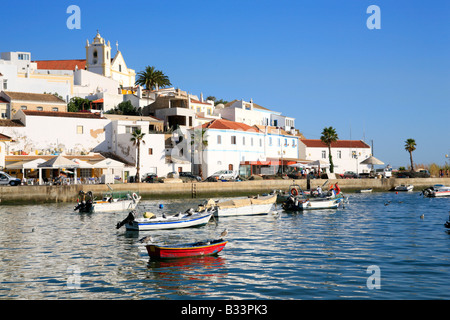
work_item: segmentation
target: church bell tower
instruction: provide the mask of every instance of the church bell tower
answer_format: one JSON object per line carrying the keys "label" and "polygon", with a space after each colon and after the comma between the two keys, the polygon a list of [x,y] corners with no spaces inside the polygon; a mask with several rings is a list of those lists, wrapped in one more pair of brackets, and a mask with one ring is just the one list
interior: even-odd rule
{"label": "church bell tower", "polygon": [[88,71],[102,75],[107,77],[111,77],[111,50],[110,41],[106,45],[104,39],[102,38],[97,29],[97,33],[91,44],[86,39],[86,66]]}

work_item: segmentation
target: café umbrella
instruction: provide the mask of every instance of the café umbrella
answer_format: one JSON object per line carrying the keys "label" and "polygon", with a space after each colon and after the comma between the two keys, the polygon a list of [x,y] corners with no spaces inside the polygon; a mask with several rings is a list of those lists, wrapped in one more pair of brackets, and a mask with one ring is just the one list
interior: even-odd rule
{"label": "caf\u00e9 umbrella", "polygon": [[[71,160],[68,159],[60,155],[59,155],[49,159],[49,160],[38,165],[40,180],[39,178],[40,184],[42,184],[41,171],[41,169],[59,169],[59,171],[62,169],[71,169],[78,168],[81,166],[80,165]],[[76,180],[76,170],[74,170],[75,175],[74,180],[75,182]]]}
{"label": "caf\u00e9 umbrella", "polygon": [[385,163],[380,160],[374,157],[375,156],[371,156],[359,163],[362,164],[371,165],[373,170],[374,165],[382,165]]}

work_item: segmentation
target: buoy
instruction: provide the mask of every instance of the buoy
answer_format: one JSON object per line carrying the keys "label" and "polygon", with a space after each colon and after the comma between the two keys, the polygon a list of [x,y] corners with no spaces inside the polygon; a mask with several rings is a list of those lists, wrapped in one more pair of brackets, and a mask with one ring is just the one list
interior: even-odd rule
{"label": "buoy", "polygon": [[396,191],[396,194],[398,194],[398,191]]}
{"label": "buoy", "polygon": [[163,207],[163,204],[159,204],[159,208],[162,209],[163,209],[164,205]]}

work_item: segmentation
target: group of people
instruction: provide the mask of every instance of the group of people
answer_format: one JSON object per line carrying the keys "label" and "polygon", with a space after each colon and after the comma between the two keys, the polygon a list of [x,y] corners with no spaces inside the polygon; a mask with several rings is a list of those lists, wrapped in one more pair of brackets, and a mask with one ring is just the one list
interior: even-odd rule
{"label": "group of people", "polygon": [[449,177],[449,169],[445,170],[446,169],[440,169],[439,172],[439,177],[443,178],[445,176]]}
{"label": "group of people", "polygon": [[[330,193],[336,196],[337,195],[341,192],[340,187],[339,188],[337,181],[334,186],[332,183],[329,188],[328,193]],[[318,196],[322,196],[323,191],[321,186],[318,186],[316,189]]]}

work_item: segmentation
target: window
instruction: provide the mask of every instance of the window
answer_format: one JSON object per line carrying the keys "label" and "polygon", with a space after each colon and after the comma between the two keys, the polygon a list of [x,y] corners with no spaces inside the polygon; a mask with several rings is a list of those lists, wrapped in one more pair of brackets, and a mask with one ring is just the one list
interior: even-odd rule
{"label": "window", "polygon": [[245,137],[243,137],[243,139],[242,142],[243,140],[242,144],[245,145]]}
{"label": "window", "polygon": [[126,126],[125,128],[125,132],[128,133],[134,133],[137,129],[137,127],[131,126]]}
{"label": "window", "polygon": [[286,138],[285,141],[284,146],[288,146],[288,140]]}
{"label": "window", "polygon": [[278,146],[281,146],[280,138],[278,138]]}
{"label": "window", "polygon": [[236,136],[231,136],[231,144],[237,145],[236,144]]}
{"label": "window", "polygon": [[148,148],[148,153],[149,155],[153,155],[153,149],[152,148]]}
{"label": "window", "polygon": [[340,160],[341,156],[341,152],[339,149],[337,152],[337,158],[339,158]]}
{"label": "window", "polygon": [[54,107],[53,106],[52,111],[57,112],[59,111],[58,107]]}
{"label": "window", "polygon": [[21,106],[21,110],[27,110],[27,106],[23,106],[25,105]]}
{"label": "window", "polygon": [[217,138],[217,144],[221,144],[221,135],[218,135]]}
{"label": "window", "polygon": [[260,139],[259,142],[260,147],[262,147],[262,139]]}
{"label": "window", "polygon": [[296,147],[296,141],[294,138],[292,141],[292,146],[295,147]]}
{"label": "window", "polygon": [[77,134],[83,134],[83,126],[79,125],[78,127],[77,125]]}
{"label": "window", "polygon": [[321,154],[322,154],[322,158],[325,159],[326,157],[326,151],[322,151]]}
{"label": "window", "polygon": [[38,111],[43,111],[43,107],[41,106],[39,106],[35,109]]}
{"label": "window", "polygon": [[197,113],[200,113],[201,111],[201,107],[197,107],[196,110]]}
{"label": "window", "polygon": [[122,67],[119,63],[119,72],[122,72]]}
{"label": "window", "polygon": [[7,79],[4,79],[3,82],[3,89],[6,90],[8,89],[7,83]]}
{"label": "window", "polygon": [[18,54],[18,60],[29,60],[30,58],[29,59],[29,54]]}
{"label": "window", "polygon": [[272,146],[272,137],[269,137],[269,146]]}
{"label": "window", "polygon": [[209,107],[207,110],[207,115],[211,115],[211,110]]}
{"label": "window", "polygon": [[253,136],[251,139],[251,146],[253,146]]}

